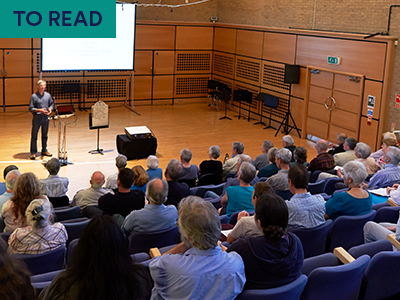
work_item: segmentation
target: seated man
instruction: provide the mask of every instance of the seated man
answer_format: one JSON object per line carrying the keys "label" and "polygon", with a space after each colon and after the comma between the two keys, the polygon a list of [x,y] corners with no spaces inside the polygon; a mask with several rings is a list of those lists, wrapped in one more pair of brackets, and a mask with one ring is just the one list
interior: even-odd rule
{"label": "seated man", "polygon": [[293,195],[290,200],[286,200],[289,216],[288,225],[286,229],[289,230],[295,228],[313,228],[325,223],[325,199],[320,195],[312,195],[307,191],[308,181],[308,176],[307,171],[303,165],[297,165],[290,168],[288,173],[289,189]]}
{"label": "seated man", "polygon": [[44,165],[49,173],[49,176],[45,179],[39,179],[40,189],[42,195],[46,195],[49,197],[60,197],[65,196],[68,189],[69,182],[68,178],[64,177],[60,177],[57,175],[59,171],[61,166],[59,160],[56,158],[52,158]]}
{"label": "seated man", "polygon": [[197,166],[198,165],[194,165],[190,164],[190,161],[192,157],[192,152],[188,149],[186,148],[181,150],[180,155],[180,160],[182,164],[182,170],[179,176],[179,181],[193,181],[195,184],[195,180],[198,178],[199,174],[199,170]]}
{"label": "seated man", "polygon": [[218,243],[220,235],[221,226],[218,214],[212,204],[198,197],[190,196],[181,201],[179,208],[179,216],[178,221],[181,237],[184,242],[178,245],[163,255],[155,258],[149,264],[150,274],[154,281],[154,286],[151,299],[195,299],[210,300],[214,299],[223,300],[234,299],[242,290],[246,281],[242,259],[236,252],[224,253]]}
{"label": "seated man", "polygon": [[382,222],[384,223],[377,223],[373,221],[369,221],[365,224],[363,229],[364,235],[364,239],[365,243],[370,243],[375,241],[382,240],[387,238],[387,235],[392,234],[395,232],[395,236],[396,240],[400,241],[400,217],[397,222],[397,223],[398,224]]}
{"label": "seated man", "polygon": [[237,163],[238,155],[243,154],[244,150],[244,147],[242,143],[238,142],[234,142],[232,146],[232,158],[228,159],[225,163],[223,167],[223,179],[226,179],[227,174],[233,174],[237,173]]}
{"label": "seated man", "polygon": [[345,141],[343,148],[346,152],[338,153],[333,156],[335,161],[336,166],[338,166],[342,167],[348,162],[357,159],[354,149],[355,149],[357,143],[356,139],[352,138],[347,138]]}
{"label": "seated man", "polygon": [[[238,155],[237,166],[237,170],[239,170],[241,165],[243,162],[247,162],[251,164],[253,164],[253,160],[252,159],[249,155],[245,154],[240,154],[242,155]],[[230,186],[237,185],[241,184],[240,183],[238,178],[238,174],[232,178],[229,178],[225,184],[224,185],[224,189],[225,189]],[[256,175],[253,180],[250,183],[251,187],[252,186],[258,182],[259,182],[259,179]]]}
{"label": "seated man", "polygon": [[207,174],[221,174],[222,176],[222,162],[217,159],[220,157],[220,148],[218,145],[214,145],[209,148],[209,159],[211,160],[205,160],[200,164],[199,169],[199,175],[201,176]]}
{"label": "seated man", "polygon": [[327,153],[328,149],[328,143],[324,140],[320,139],[322,140],[317,141],[315,148],[317,151],[318,155],[312,160],[311,160],[310,164],[307,169],[312,172],[319,170],[323,172],[326,171],[331,170],[335,167],[335,163],[334,159],[332,155]]}
{"label": "seated man", "polygon": [[149,203],[145,205],[143,209],[137,210],[133,210],[125,219],[121,227],[125,234],[129,235],[130,232],[153,232],[166,230],[174,227],[178,217],[176,207],[172,205],[165,206],[163,203],[166,201],[168,192],[168,181],[157,178],[147,183],[146,198]]}
{"label": "seated man", "polygon": [[105,181],[104,176],[100,171],[96,171],[91,175],[90,183],[91,187],[87,189],[83,189],[79,191],[74,195],[73,200],[70,205],[73,206],[78,206],[81,208],[81,212],[86,206],[98,206],[98,199],[102,196],[113,191],[102,187]]}
{"label": "seated man", "polygon": [[385,163],[385,168],[377,172],[373,175],[368,183],[368,185],[364,184],[364,188],[368,187],[369,188],[382,188],[387,187],[400,182],[400,168],[398,165],[400,161],[400,149],[396,147],[390,146],[384,155],[383,159]]}
{"label": "seated man", "polygon": [[20,174],[19,170],[17,169],[18,170],[13,170],[7,173],[6,177],[5,178],[6,189],[7,189],[5,193],[0,196],[0,211],[1,211],[3,204],[9,200],[13,195],[13,190],[17,179]]}
{"label": "seated man", "polygon": [[270,148],[271,149],[273,147],[273,143],[269,140],[265,140],[263,143],[263,145],[261,147],[262,154],[258,155],[254,161],[253,164],[256,168],[256,170],[259,170],[269,165],[270,163],[269,159],[267,154]]}
{"label": "seated man", "polygon": [[[254,215],[250,217],[248,212],[244,210],[238,214],[237,223],[227,237],[227,242],[231,244],[236,240],[248,236],[259,236],[263,235],[257,226],[255,220]],[[273,193],[268,183],[264,182],[259,182],[254,185],[254,189],[253,193],[252,202],[256,209],[256,204],[259,197],[267,193]]]}
{"label": "seated man", "polygon": [[255,168],[251,163],[243,162],[240,167],[238,175],[239,185],[231,186],[227,188],[225,193],[221,200],[221,206],[226,208],[226,212],[228,219],[235,212],[239,212],[243,210],[250,211],[254,211],[254,207],[252,201],[253,188],[249,183],[254,179],[256,172]]}
{"label": "seated man", "polygon": [[126,167],[127,163],[127,158],[125,155],[119,154],[115,159],[115,166],[117,167],[118,171],[118,172],[115,173],[107,177],[106,181],[105,188],[109,189],[114,190],[118,188],[117,183],[118,174],[120,170]]}
{"label": "seated man", "polygon": [[[8,165],[3,171],[3,177],[5,181],[6,176],[8,173],[9,172],[13,170],[18,170],[18,167],[14,165]],[[5,182],[0,182],[0,194],[1,194],[5,193],[7,189],[6,186]]]}
{"label": "seated man", "polygon": [[294,162],[294,151],[296,148],[296,146],[294,144],[294,139],[289,135],[284,135],[282,139],[282,143],[283,147],[291,151],[292,155],[291,158],[291,162]]}
{"label": "seated man", "polygon": [[268,157],[270,161],[270,163],[268,166],[264,167],[258,172],[257,177],[261,178],[264,177],[269,177],[275,175],[279,170],[279,169],[276,164],[276,159],[275,155],[278,148],[274,147],[272,147],[268,152]]}
{"label": "seated man", "polygon": [[332,144],[334,143],[329,144],[329,148],[333,148],[327,152],[329,153],[327,154],[336,155],[334,154],[345,152],[344,147],[345,140],[347,139],[347,135],[344,133],[338,133],[337,136],[336,144]]}
{"label": "seated man", "polygon": [[291,160],[292,154],[289,149],[283,148],[282,148],[277,151],[275,155],[276,159],[276,164],[277,166],[280,170],[274,175],[268,178],[266,182],[268,183],[275,192],[278,191],[284,191],[289,190],[288,180],[289,164]]}
{"label": "seated man", "polygon": [[108,193],[100,197],[98,201],[98,205],[101,210],[103,210],[103,213],[108,215],[121,214],[124,218],[134,210],[138,210],[143,208],[145,204],[145,199],[144,194],[140,189],[132,190],[130,189],[133,184],[134,180],[134,172],[128,168],[124,168],[119,171],[117,182],[118,190],[115,194]]}
{"label": "seated man", "polygon": [[164,175],[168,183],[168,192],[167,201],[164,203],[168,205],[171,204],[177,207],[180,201],[185,197],[189,196],[190,192],[189,186],[185,183],[181,183],[177,182],[181,172],[182,168],[182,164],[176,159],[172,159],[168,164],[165,171]]}

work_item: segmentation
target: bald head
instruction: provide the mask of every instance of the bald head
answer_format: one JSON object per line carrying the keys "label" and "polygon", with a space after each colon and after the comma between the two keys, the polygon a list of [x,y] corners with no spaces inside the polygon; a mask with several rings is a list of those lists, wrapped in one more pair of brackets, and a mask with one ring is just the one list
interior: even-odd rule
{"label": "bald head", "polygon": [[327,152],[327,151],[329,147],[328,142],[322,139],[320,140],[318,140],[315,147],[318,153],[318,154]]}
{"label": "bald head", "polygon": [[13,170],[9,172],[8,172],[5,179],[6,189],[7,187],[7,192],[12,193],[17,179],[20,174],[19,170]]}
{"label": "bald head", "polygon": [[147,185],[146,192],[146,196],[150,204],[156,205],[160,205],[164,203],[166,201],[168,192],[168,184],[166,180],[162,180],[158,178],[151,180]]}
{"label": "bald head", "polygon": [[101,188],[104,183],[105,179],[105,178],[102,172],[98,171],[97,171],[92,174],[90,182],[92,187],[96,189],[97,189]]}

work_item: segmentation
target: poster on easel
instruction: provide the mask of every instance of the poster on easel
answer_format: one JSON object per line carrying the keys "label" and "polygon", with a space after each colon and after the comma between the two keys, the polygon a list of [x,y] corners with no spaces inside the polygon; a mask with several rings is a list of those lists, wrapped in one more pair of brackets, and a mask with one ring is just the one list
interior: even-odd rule
{"label": "poster on easel", "polygon": [[105,102],[101,101],[97,101],[92,107],[91,109],[91,113],[89,115],[89,125],[90,129],[107,128],[109,127],[109,117],[108,106]]}

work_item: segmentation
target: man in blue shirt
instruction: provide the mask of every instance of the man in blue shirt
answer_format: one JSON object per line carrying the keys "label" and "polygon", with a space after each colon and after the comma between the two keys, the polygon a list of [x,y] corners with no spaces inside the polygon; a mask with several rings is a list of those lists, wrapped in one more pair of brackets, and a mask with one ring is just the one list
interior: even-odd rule
{"label": "man in blue shirt", "polygon": [[33,115],[31,135],[30,152],[30,159],[34,160],[36,158],[37,146],[37,138],[38,132],[40,127],[42,127],[42,145],[41,156],[53,156],[47,149],[48,130],[49,124],[49,116],[54,108],[54,104],[50,94],[45,92],[46,86],[46,82],[43,80],[39,80],[37,83],[37,92],[32,95],[30,101],[29,109]]}

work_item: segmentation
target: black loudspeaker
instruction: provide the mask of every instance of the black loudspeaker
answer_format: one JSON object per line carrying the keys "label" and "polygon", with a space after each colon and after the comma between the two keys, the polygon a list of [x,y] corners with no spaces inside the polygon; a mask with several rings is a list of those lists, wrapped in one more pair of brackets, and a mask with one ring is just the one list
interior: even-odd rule
{"label": "black loudspeaker", "polygon": [[291,65],[285,64],[285,70],[284,79],[284,83],[297,84],[299,83],[300,71],[300,66],[298,65]]}

